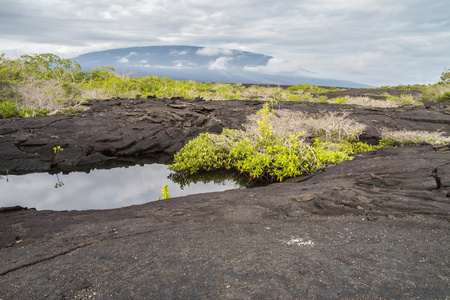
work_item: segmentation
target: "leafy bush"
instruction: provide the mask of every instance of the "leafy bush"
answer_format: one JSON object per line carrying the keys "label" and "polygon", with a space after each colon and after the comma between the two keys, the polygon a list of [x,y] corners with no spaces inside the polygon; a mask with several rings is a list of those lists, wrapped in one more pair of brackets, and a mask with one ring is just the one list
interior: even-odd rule
{"label": "leafy bush", "polygon": [[254,147],[251,140],[243,140],[230,152],[231,156],[236,163],[236,168],[241,172],[248,174],[252,180],[258,179],[262,181],[267,181],[272,182],[276,180],[282,181],[285,178],[297,176],[307,172],[312,171],[315,161],[315,157],[312,148],[308,145],[299,140],[296,136],[292,135],[288,140],[277,139],[258,141]]}
{"label": "leafy bush", "polygon": [[397,106],[412,105],[423,105],[423,103],[417,102],[412,96],[408,95],[403,95],[403,94],[399,96],[397,96],[387,95],[386,100],[386,101],[396,103],[399,105]]}
{"label": "leafy bush", "polygon": [[[354,123],[355,129],[350,129],[340,116],[334,116],[339,120],[340,126],[333,125],[333,119],[328,125],[324,124],[326,119],[316,121],[317,128],[306,128],[309,135],[315,135],[310,144],[304,132],[295,132],[296,128],[287,127],[283,128],[278,124],[289,124],[286,118],[293,117],[288,115],[282,121],[272,122],[279,117],[277,112],[270,108],[267,102],[257,114],[256,118],[251,119],[252,124],[247,126],[248,131],[225,129],[222,134],[203,134],[191,141],[175,155],[174,163],[168,167],[175,171],[193,174],[201,170],[230,169],[235,169],[247,175],[253,181],[257,180],[272,182],[300,175],[306,172],[311,172],[328,163],[337,163],[345,159],[352,159],[351,155],[361,151],[370,151],[377,147],[355,141],[359,134],[361,127]],[[281,129],[278,133],[274,128]]]}
{"label": "leafy bush", "polygon": [[223,134],[212,138],[213,135],[205,133],[192,140],[179,151],[174,157],[174,164],[171,166],[172,170],[179,171],[185,171],[190,174],[193,174],[200,170],[210,171],[211,170],[224,168],[229,170],[232,166],[229,157],[229,147],[233,147],[233,140],[230,136],[235,135],[235,131],[224,129]]}
{"label": "leafy bush", "polygon": [[443,102],[450,102],[450,92],[445,92],[445,93],[439,96],[438,96],[437,100]]}
{"label": "leafy bush", "polygon": [[325,93],[331,91],[343,91],[348,89],[337,88],[335,87],[324,88],[316,86],[312,86],[308,84],[300,84],[298,85],[292,86],[288,88],[288,90],[297,93],[315,93],[313,94]]}
{"label": "leafy bush", "polygon": [[0,117],[3,118],[10,118],[17,117],[19,113],[19,111],[16,104],[15,103],[11,103],[6,101],[2,101],[1,103],[0,101]]}

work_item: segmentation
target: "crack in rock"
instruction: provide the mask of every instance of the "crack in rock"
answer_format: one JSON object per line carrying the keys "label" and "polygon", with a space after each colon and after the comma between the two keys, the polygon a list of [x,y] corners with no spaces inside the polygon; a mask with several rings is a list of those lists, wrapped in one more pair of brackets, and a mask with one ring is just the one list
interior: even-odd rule
{"label": "crack in rock", "polygon": [[32,266],[55,258],[64,255],[68,254],[76,250],[93,244],[94,243],[89,243],[87,244],[83,244],[65,251],[37,260],[21,265],[8,269],[0,273],[0,276],[3,276],[11,272],[16,271],[20,269]]}
{"label": "crack in rock", "polygon": [[[118,236],[112,235],[107,236],[96,241],[91,242],[82,244],[59,253],[43,258],[27,263],[8,269],[0,273],[0,276],[3,276],[9,273],[28,267],[36,265],[43,262],[48,261],[57,257],[65,255],[70,253],[76,250],[92,245],[96,243],[115,239],[119,239],[136,236],[143,234],[151,233],[156,231],[163,230],[171,230],[174,226],[166,226],[168,227],[158,229],[154,229],[141,232],[137,232]],[[114,228],[110,233],[117,234],[117,232]],[[102,235],[102,232],[97,235]]]}
{"label": "crack in rock", "polygon": [[439,176],[437,174],[438,167],[437,167],[433,170],[432,175],[436,182],[437,188],[438,189],[440,189],[442,185],[441,186],[441,181]]}

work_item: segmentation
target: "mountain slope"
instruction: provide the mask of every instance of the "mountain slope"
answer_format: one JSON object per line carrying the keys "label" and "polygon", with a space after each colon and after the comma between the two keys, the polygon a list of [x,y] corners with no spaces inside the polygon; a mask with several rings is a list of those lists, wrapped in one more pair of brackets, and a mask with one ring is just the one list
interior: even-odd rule
{"label": "mountain slope", "polygon": [[266,55],[243,51],[209,47],[181,46],[151,46],[147,47],[137,47],[117,49],[88,53],[72,58],[81,64],[83,70],[87,70],[93,67],[112,66],[119,74],[128,74],[133,73],[139,76],[155,75],[161,77],[168,77],[175,80],[192,80],[206,82],[277,84],[293,85],[298,84],[307,84],[323,86],[356,87],[367,87],[367,85],[348,81],[307,77],[285,74],[272,74],[261,72],[260,68],[277,62],[277,59]]}

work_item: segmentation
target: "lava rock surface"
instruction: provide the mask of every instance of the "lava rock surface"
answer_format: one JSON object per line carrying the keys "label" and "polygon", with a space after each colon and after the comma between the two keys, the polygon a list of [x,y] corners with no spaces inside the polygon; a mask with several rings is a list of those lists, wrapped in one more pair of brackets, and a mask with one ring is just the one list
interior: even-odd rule
{"label": "lava rock surface", "polygon": [[[385,148],[357,155],[354,160],[328,166],[311,176],[302,176],[269,186],[187,196],[110,210],[64,211],[38,211],[21,207],[0,208],[0,299],[275,299],[411,299],[447,299],[450,295],[450,148],[419,145],[400,148]],[[91,110],[75,115],[61,115],[32,119],[0,120],[0,170],[14,172],[46,171],[97,165],[120,156],[131,156],[162,152],[173,153],[201,132],[218,132],[221,128],[240,128],[248,116],[261,108],[262,104],[256,101],[185,101],[181,99],[115,99],[90,102]],[[415,130],[438,130],[450,135],[449,107],[441,103],[428,103],[424,106],[383,109],[313,103],[280,103],[280,107],[317,113],[328,111],[347,111],[350,117],[368,126],[362,137],[366,142],[378,139],[381,127]],[[58,145],[65,149],[55,157],[52,148]]]}

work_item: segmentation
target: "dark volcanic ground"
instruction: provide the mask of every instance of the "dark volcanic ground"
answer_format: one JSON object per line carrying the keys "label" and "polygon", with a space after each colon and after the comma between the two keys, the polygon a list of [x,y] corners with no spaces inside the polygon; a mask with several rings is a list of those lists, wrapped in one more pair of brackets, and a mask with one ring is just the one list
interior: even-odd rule
{"label": "dark volcanic ground", "polygon": [[[118,99],[93,101],[86,105],[91,109],[82,113],[73,115],[61,114],[39,118],[0,119],[0,174],[45,171],[60,169],[69,170],[94,166],[116,157],[127,157],[148,154],[163,153],[174,154],[188,141],[203,132],[219,133],[224,128],[240,129],[249,114],[253,114],[261,108],[263,103],[259,101],[187,101],[178,98],[166,99],[153,99]],[[358,106],[321,103],[293,102],[282,102],[275,108],[284,108],[318,114],[330,111],[349,113],[349,117],[368,126],[361,137],[362,141],[376,143],[380,138],[380,128],[435,131],[439,130],[450,136],[450,104],[429,102],[425,106],[393,108],[365,108]],[[56,145],[65,149],[56,156],[53,150]],[[355,88],[353,95],[360,96],[361,92]],[[338,96],[335,91],[332,96]]]}
{"label": "dark volcanic ground", "polygon": [[[0,215],[0,299],[175,299],[333,299],[337,298],[378,299],[446,299],[450,297],[450,147],[419,146],[394,149],[387,148],[359,155],[353,160],[329,166],[312,176],[295,178],[278,184],[253,189],[194,195],[112,210],[63,212],[1,209]],[[201,132],[220,132],[222,128],[240,128],[247,115],[256,112],[263,104],[253,101],[185,101],[181,99],[117,99],[91,102],[91,110],[77,115],[59,115],[35,119],[0,120],[0,171],[15,173],[93,167],[114,157],[162,152],[173,153]],[[381,127],[416,130],[438,130],[450,134],[450,113],[448,104],[427,102],[425,106],[382,109],[314,103],[281,103],[279,107],[312,112],[347,110],[350,117],[368,125],[362,140],[375,142]],[[60,144],[65,149],[55,157],[52,148]]]}

